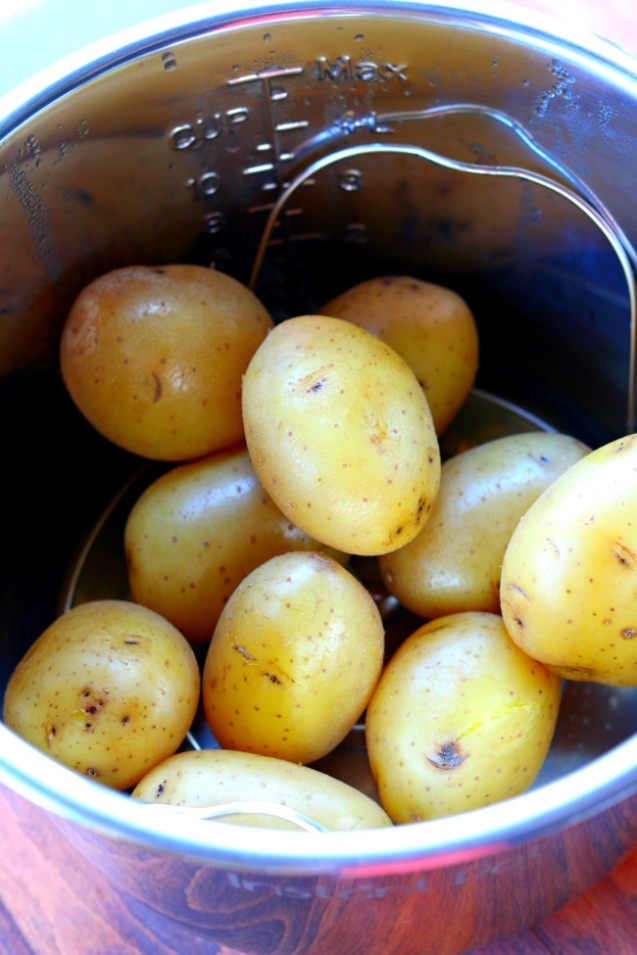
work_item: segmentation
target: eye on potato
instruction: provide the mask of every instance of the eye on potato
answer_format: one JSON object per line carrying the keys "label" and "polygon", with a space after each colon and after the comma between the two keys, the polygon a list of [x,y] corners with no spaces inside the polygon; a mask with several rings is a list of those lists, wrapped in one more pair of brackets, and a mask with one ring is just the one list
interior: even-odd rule
{"label": "eye on potato", "polygon": [[[132,793],[132,797],[151,803],[195,807],[217,806],[246,800],[278,804],[293,809],[330,830],[346,831],[391,826],[391,820],[376,802],[353,787],[318,770],[266,756],[229,750],[201,750],[180,753],[168,758],[149,772],[138,784]],[[295,825],[265,813],[253,815],[241,814],[225,817],[225,821],[268,828],[299,829]]]}
{"label": "eye on potato", "polygon": [[381,804],[395,823],[405,823],[456,814],[507,799],[526,790],[535,779],[545,759],[553,735],[559,708],[561,682],[559,677],[521,651],[510,638],[499,615],[469,612],[446,616],[422,625],[400,646],[384,671],[368,706],[366,716],[366,739],[372,772],[377,782]]}
{"label": "eye on potato", "polygon": [[305,764],[313,762],[336,747],[360,717],[378,679],[383,662],[384,634],[380,615],[372,597],[353,575],[330,557],[319,553],[292,552],[271,559],[246,577],[231,596],[222,613],[207,652],[202,679],[202,697],[205,714],[212,733],[222,747],[258,753]]}
{"label": "eye on potato", "polygon": [[501,602],[504,621],[513,640],[525,651],[540,660],[554,672],[573,680],[587,680],[621,686],[637,686],[637,435],[629,435],[596,449],[562,475],[530,508],[512,535],[504,557],[501,588]]}
{"label": "eye on potato", "polygon": [[126,601],[103,600],[81,604],[56,619],[33,644],[12,673],[4,699],[3,720],[17,734],[69,768],[114,789],[123,790],[135,785],[152,766],[178,750],[191,724],[199,701],[200,673],[193,652],[186,640],[173,626],[151,610]]}
{"label": "eye on potato", "polygon": [[[240,581],[258,566],[272,557],[290,550],[323,550],[321,544],[290,522],[277,507],[259,482],[246,449],[241,447],[172,468],[143,491],[130,512],[125,528],[125,545],[130,591],[134,600],[156,611],[169,620],[192,642],[209,642],[224,605]],[[331,550],[331,555],[346,563],[347,557]]]}
{"label": "eye on potato", "polygon": [[248,451],[262,484],[286,516],[316,539],[347,554],[371,555],[388,552],[411,540],[425,523],[438,490],[440,474],[439,449],[427,401],[411,369],[395,351],[368,332],[345,320],[318,316],[301,316],[279,323],[258,348],[247,369],[243,385],[243,413]]}
{"label": "eye on potato", "polygon": [[415,539],[404,547],[379,558],[380,570],[387,589],[408,609],[426,619],[469,610],[500,613],[500,575],[505,549],[519,520],[537,497],[562,473],[591,450],[571,436],[542,432],[529,432],[502,437],[458,454],[442,463],[440,488],[429,521]]}
{"label": "eye on potato", "polygon": [[473,385],[477,371],[479,347],[477,329],[473,315],[465,300],[452,289],[406,276],[382,276],[357,284],[321,307],[320,313],[353,322],[367,329],[389,345],[407,361],[425,391],[437,434],[442,433],[460,409]]}
{"label": "eye on potato", "polygon": [[145,458],[170,461],[190,460],[239,443],[244,438],[241,411],[241,378],[253,353],[272,326],[272,319],[260,301],[243,284],[216,270],[190,265],[168,265],[157,267],[135,266],[117,269],[99,277],[79,292],[61,332],[60,359],[63,378],[72,399],[91,424],[110,441]]}

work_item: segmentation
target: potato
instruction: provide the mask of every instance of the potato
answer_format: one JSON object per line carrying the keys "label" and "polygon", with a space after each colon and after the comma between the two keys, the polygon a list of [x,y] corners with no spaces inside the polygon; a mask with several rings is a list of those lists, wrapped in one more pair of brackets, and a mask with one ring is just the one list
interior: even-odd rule
{"label": "potato", "polygon": [[243,384],[243,411],[248,451],[262,484],[286,516],[313,537],[347,554],[371,555],[388,552],[411,540],[425,523],[438,490],[440,474],[439,448],[427,402],[411,370],[395,351],[368,332],[345,320],[316,316],[299,316],[280,323],[260,346],[249,364]]}
{"label": "potato", "polygon": [[361,715],[379,677],[383,661],[384,635],[380,615],[372,597],[355,577],[329,556],[311,552],[292,552],[272,558],[245,578],[227,601],[206,655],[202,684],[202,700],[209,727],[221,746],[304,763],[311,763],[332,750],[343,739]]}
{"label": "potato", "polygon": [[500,616],[491,613],[469,612],[445,616],[420,627],[399,648],[384,671],[367,709],[366,736],[371,768],[378,786],[381,803],[395,823],[404,823],[451,815],[504,800],[526,790],[537,776],[552,740],[559,708],[561,680],[520,650],[510,638]]}
{"label": "potato", "polygon": [[60,346],[60,359],[63,378],[71,397],[88,421],[112,442],[146,458],[181,462],[238,444],[243,438],[241,411],[241,378],[255,350],[272,326],[272,318],[251,291],[227,275],[200,266],[168,265],[155,268],[136,266],[118,269],[94,280],[82,290],[73,305],[64,326]]}
{"label": "potato", "polygon": [[[192,642],[209,642],[223,607],[237,585],[248,573],[275,555],[292,550],[322,550],[322,546],[284,516],[258,481],[245,446],[232,451],[218,452],[197,461],[177,466],[158,478],[142,493],[130,512],[125,529],[125,543],[130,591],[134,600],[156,611],[169,620]],[[346,564],[348,557],[331,550],[331,555]]]}
{"label": "potato", "polygon": [[4,699],[3,720],[13,731],[69,768],[114,789],[123,790],[135,785],[150,768],[177,750],[186,735],[199,703],[200,673],[191,646],[173,626],[154,612],[126,601],[103,600],[81,604],[56,619],[33,644],[12,673]]}
{"label": "potato", "polygon": [[407,608],[427,619],[469,610],[499,612],[499,590],[501,566],[507,544],[519,520],[540,493],[568,468],[591,450],[571,436],[541,432],[529,432],[502,437],[461,453],[443,463],[441,470],[441,485],[430,519],[414,540],[404,547],[379,559],[380,570],[386,587]]}
{"label": "potato", "polygon": [[[202,750],[176,754],[159,764],[143,778],[132,793],[133,797],[150,803],[197,807],[216,806],[245,800],[263,802],[291,808],[330,830],[351,830],[392,826],[391,820],[375,801],[347,784],[312,768],[265,756],[228,750]],[[296,825],[267,814],[238,814],[224,817],[225,821],[270,828],[299,829]]]}
{"label": "potato", "polygon": [[348,320],[362,326],[388,344],[407,361],[425,391],[437,434],[441,434],[460,409],[472,387],[477,372],[479,346],[477,329],[472,312],[460,295],[445,287],[406,276],[383,276],[357,284],[323,306],[319,313]]}
{"label": "potato", "polygon": [[502,571],[501,598],[503,618],[513,640],[525,651],[540,660],[554,672],[573,680],[586,680],[620,686],[637,686],[637,435],[630,435],[604,445],[573,466],[537,499],[517,527],[506,550]]}

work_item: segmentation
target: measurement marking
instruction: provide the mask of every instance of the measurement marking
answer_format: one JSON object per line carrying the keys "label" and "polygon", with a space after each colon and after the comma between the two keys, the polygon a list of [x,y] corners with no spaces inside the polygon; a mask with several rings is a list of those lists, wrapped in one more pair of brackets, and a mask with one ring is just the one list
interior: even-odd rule
{"label": "measurement marking", "polygon": [[268,69],[240,77],[230,79],[226,82],[230,86],[235,86],[243,84],[288,76],[295,76],[303,73],[303,67],[291,67],[289,68],[280,68]]}
{"label": "measurement marking", "polygon": [[292,242],[301,241],[307,241],[319,239],[324,237],[324,233],[316,231],[318,232],[309,232],[296,234],[292,236]]}
{"label": "measurement marking", "polygon": [[287,99],[289,93],[284,87],[275,85],[274,80],[283,79],[297,76],[305,71],[303,67],[285,68],[265,69],[261,71],[230,79],[226,83],[231,87],[253,83],[260,83],[262,88],[265,102],[276,102]]}
{"label": "measurement marking", "polygon": [[256,175],[265,172],[270,172],[275,169],[275,165],[272,163],[265,163],[265,164],[249,167],[243,170],[243,175],[246,176]]}
{"label": "measurement marking", "polygon": [[306,129],[309,125],[309,121],[300,120],[298,121],[293,121],[276,124],[275,128],[276,132],[285,132],[292,131],[300,129]]}
{"label": "measurement marking", "polygon": [[[268,182],[262,185],[262,191],[273,191],[279,189],[286,189],[290,184],[289,182],[285,181],[281,183],[275,182]],[[307,188],[316,185],[316,179],[309,179],[300,184],[298,188]]]}
{"label": "measurement marking", "polygon": [[[296,153],[294,149],[282,151],[279,136],[289,132],[307,130],[310,124],[309,120],[295,119],[279,121],[275,115],[280,103],[286,100],[290,94],[284,81],[304,74],[306,68],[299,66],[284,68],[267,68],[227,80],[227,86],[234,87],[257,83],[261,86],[264,127],[254,148],[258,158],[270,158],[272,162],[260,162],[243,169],[243,177],[264,176],[265,181],[259,180],[259,186],[262,193],[263,202],[255,204],[249,211],[256,213],[271,213],[273,208],[268,202],[269,197],[280,193],[286,177],[282,170],[283,165],[296,159]],[[291,234],[291,218],[301,216],[301,209],[292,209],[279,217],[276,224],[283,233],[281,240],[282,245],[297,240]]]}
{"label": "measurement marking", "polygon": [[244,76],[236,78],[232,78],[227,81],[227,85],[231,87],[252,82],[258,81],[260,78],[258,74],[249,74]]}
{"label": "measurement marking", "polygon": [[246,121],[249,116],[249,111],[247,107],[237,107],[232,109],[228,109],[225,114],[231,124],[238,124]]}
{"label": "measurement marking", "polygon": [[284,76],[294,76],[302,74],[304,70],[300,65],[296,67],[266,69],[257,72],[258,79],[265,79],[276,78]]}
{"label": "measurement marking", "polygon": [[[304,188],[314,186],[316,183],[316,179],[309,178],[300,184],[298,188]],[[291,183],[285,181],[282,185],[282,189],[287,189]]]}
{"label": "measurement marking", "polygon": [[272,239],[268,241],[268,246],[277,247],[292,243],[309,241],[313,241],[324,238],[326,234],[319,232],[308,232],[306,233],[300,233],[278,239]]}
{"label": "measurement marking", "polygon": [[[248,212],[253,213],[271,212],[274,207],[274,203],[266,203],[257,205],[249,207]],[[295,209],[284,210],[284,215],[289,216],[302,215],[302,208],[293,208]]]}

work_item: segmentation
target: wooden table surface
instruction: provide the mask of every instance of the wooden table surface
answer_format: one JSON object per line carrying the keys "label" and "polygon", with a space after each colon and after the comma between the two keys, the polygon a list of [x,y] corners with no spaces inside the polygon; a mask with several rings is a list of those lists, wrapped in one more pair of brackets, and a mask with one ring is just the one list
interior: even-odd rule
{"label": "wooden table surface", "polygon": [[[134,901],[124,899],[100,872],[86,862],[50,822],[47,814],[0,785],[0,955],[208,955],[235,955],[229,950],[197,938],[176,925],[142,910]],[[601,884],[528,932],[478,950],[480,955],[637,955],[637,847]],[[520,0],[520,4],[559,16],[637,51],[637,15],[633,0],[560,0],[559,8],[550,0]]]}

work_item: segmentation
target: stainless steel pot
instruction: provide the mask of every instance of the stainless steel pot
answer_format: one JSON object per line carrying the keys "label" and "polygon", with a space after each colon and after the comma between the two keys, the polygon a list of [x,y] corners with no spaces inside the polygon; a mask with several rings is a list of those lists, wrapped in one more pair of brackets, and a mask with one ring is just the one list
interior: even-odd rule
{"label": "stainless steel pot", "polygon": [[[269,241],[255,288],[278,316],[309,309],[360,277],[399,269],[452,284],[468,298],[476,313],[483,344],[479,386],[594,444],[632,429],[634,330],[625,272],[609,237],[569,194],[600,210],[631,264],[637,232],[633,171],[637,140],[637,68],[632,57],[594,38],[557,38],[543,20],[523,15],[512,23],[509,8],[442,2],[312,2],[217,9],[201,6],[108,41],[48,71],[0,102],[0,400],[4,434],[6,505],[2,515],[2,686],[23,651],[58,611],[87,533],[139,462],[105,443],[80,419],[61,387],[56,362],[57,337],[69,303],[83,284],[102,271],[130,262],[209,261],[247,281],[266,228]],[[531,792],[493,807],[447,819],[381,831],[334,834],[263,831],[170,816],[159,823],[144,807],[68,772],[0,726],[0,781],[51,812],[69,838],[128,894],[216,941],[255,955],[387,955],[452,955],[531,925],[598,881],[637,840],[637,699],[634,691],[574,683],[567,687],[558,732],[543,773]],[[531,176],[474,174],[462,165],[524,168]],[[412,146],[432,157],[374,149],[378,144]],[[269,227],[272,204],[283,195],[286,201]]]}

